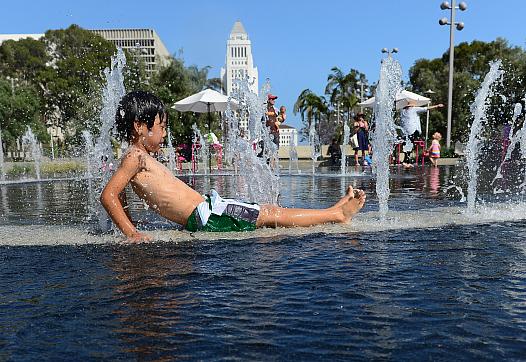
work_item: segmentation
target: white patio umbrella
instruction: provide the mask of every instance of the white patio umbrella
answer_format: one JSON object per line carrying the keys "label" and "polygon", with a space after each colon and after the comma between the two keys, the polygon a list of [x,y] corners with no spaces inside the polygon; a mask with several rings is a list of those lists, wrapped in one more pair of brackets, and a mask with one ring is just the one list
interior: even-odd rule
{"label": "white patio umbrella", "polygon": [[185,112],[208,113],[208,132],[212,132],[211,127],[211,112],[222,112],[227,110],[229,102],[232,109],[237,109],[238,102],[232,99],[229,100],[229,97],[211,89],[206,89],[202,91],[187,97],[175,103],[172,107],[178,111]]}
{"label": "white patio umbrella", "polygon": [[430,103],[431,99],[421,95],[405,90],[401,90],[396,96],[396,108],[399,109],[404,108],[410,101],[414,102],[416,106],[424,106]]}
{"label": "white patio umbrella", "polygon": [[[404,108],[411,100],[417,106],[429,106],[431,99],[427,97],[406,90],[402,90],[397,93],[395,100],[397,110]],[[363,107],[373,108],[375,103],[375,97],[371,97],[363,102],[357,104]],[[427,111],[426,124],[426,148],[427,146],[428,137],[429,115],[429,111]]]}
{"label": "white patio umbrella", "polygon": [[[401,90],[403,91],[398,92],[396,96],[396,109],[401,109],[407,105],[410,101],[414,101],[416,104],[416,106],[422,106],[426,105],[430,103],[430,98],[425,97],[412,92],[405,90]],[[375,97],[371,97],[363,102],[357,104],[363,107],[373,108],[375,103]]]}
{"label": "white patio umbrella", "polygon": [[375,103],[375,97],[372,97],[360,103],[358,103],[359,106],[369,108],[373,108]]}
{"label": "white patio umbrella", "polygon": [[[226,111],[229,101],[229,97],[211,89],[207,89],[187,97],[175,103],[172,108],[182,112],[210,113],[211,112],[221,112]],[[231,108],[237,108],[237,101],[230,99]]]}

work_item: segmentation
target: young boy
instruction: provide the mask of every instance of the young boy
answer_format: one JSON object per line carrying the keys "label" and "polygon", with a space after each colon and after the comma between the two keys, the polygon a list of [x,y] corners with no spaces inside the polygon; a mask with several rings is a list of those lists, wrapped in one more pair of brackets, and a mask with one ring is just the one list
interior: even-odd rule
{"label": "young boy", "polygon": [[162,102],[153,94],[142,91],[135,91],[123,96],[116,113],[117,129],[121,138],[129,143],[129,147],[123,156],[121,163],[102,192],[101,202],[117,227],[126,235],[129,241],[135,242],[151,240],[151,237],[138,231],[128,215],[124,189],[129,182],[135,193],[160,215],[183,226],[190,231],[202,230],[207,231],[230,231],[253,230],[257,227],[278,227],[309,226],[327,223],[348,223],[351,219],[363,206],[366,198],[363,191],[349,188],[347,194],[332,207],[325,209],[306,209],[284,208],[274,205],[263,205],[249,204],[222,198],[212,189],[211,196],[204,197],[177,178],[163,165],[149,155],[158,151],[166,135],[167,116]]}

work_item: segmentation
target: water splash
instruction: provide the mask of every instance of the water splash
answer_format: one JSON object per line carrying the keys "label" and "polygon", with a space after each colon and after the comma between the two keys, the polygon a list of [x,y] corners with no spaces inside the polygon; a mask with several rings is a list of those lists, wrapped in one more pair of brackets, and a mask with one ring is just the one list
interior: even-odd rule
{"label": "water splash", "polygon": [[82,136],[84,140],[85,147],[86,165],[86,177],[90,180],[93,176],[92,165],[93,167],[94,149],[93,138],[91,132],[87,130],[83,130],[85,131],[82,131]]}
{"label": "water splash", "polygon": [[314,119],[310,122],[309,131],[309,144],[311,148],[312,170],[312,174],[315,174],[315,170],[316,162],[321,155],[321,143],[320,138],[317,132],[316,131],[316,119]]}
{"label": "water splash", "polygon": [[115,124],[115,117],[117,108],[120,101],[125,94],[123,70],[126,64],[126,60],[125,55],[122,49],[118,47],[116,56],[111,58],[111,66],[103,71],[106,80],[106,84],[102,92],[102,108],[99,116],[101,124],[100,129],[100,133],[97,138],[94,145],[93,157],[90,161],[90,170],[96,181],[93,186],[94,190],[90,190],[91,203],[97,206],[96,215],[101,231],[108,231],[111,227],[111,223],[106,212],[98,200],[104,186],[106,185],[112,174],[112,168],[115,163],[115,159],[111,140],[116,135]]}
{"label": "water splash", "polygon": [[[104,74],[106,81],[106,85],[103,90],[102,95],[102,109],[99,117],[101,122],[100,133],[95,142],[94,150],[96,166],[95,170],[101,170],[103,157],[107,157],[107,163],[114,163],[115,160],[111,140],[115,135],[115,116],[118,105],[125,93],[123,70],[126,64],[126,59],[124,53],[121,48],[118,48],[116,56],[112,57],[110,68],[104,69]],[[110,175],[100,173],[103,179],[102,183],[106,185]]]}
{"label": "water splash", "polygon": [[191,126],[194,133],[193,141],[194,145],[199,144],[200,145],[198,153],[198,158],[197,163],[201,162],[204,166],[204,170],[203,172],[205,175],[208,174],[209,166],[209,148],[205,139],[195,123]]}
{"label": "water splash", "polygon": [[[507,135],[504,135],[503,143],[507,144],[506,152],[498,169],[495,177],[492,182],[493,185],[499,180],[504,179],[503,169],[507,162],[512,159],[512,153],[516,148],[518,144],[522,160],[526,158],[526,117],[524,120],[520,129],[519,129],[512,135],[512,131],[515,127],[523,110],[521,103],[515,104],[511,122],[504,127],[509,127],[509,131]],[[494,194],[504,193],[505,191],[501,189],[501,184],[494,187]],[[523,189],[526,185],[526,175],[525,175],[522,183],[519,187]]]}
{"label": "water splash", "polygon": [[172,143],[171,136],[171,131],[169,126],[167,126],[167,139],[166,143],[167,145],[168,159],[168,163],[169,169],[173,172],[175,172],[177,168],[177,162],[176,157],[177,157]]}
{"label": "water splash", "polygon": [[300,172],[298,162],[298,155],[296,147],[294,144],[293,140],[291,139],[289,146],[289,175],[292,174],[292,166],[295,165],[296,171],[299,175]]}
{"label": "water splash", "polygon": [[343,141],[341,147],[341,174],[345,176],[347,165],[347,155],[348,147],[350,140],[350,128],[348,122],[344,120],[344,134]]}
{"label": "water splash", "polygon": [[493,94],[492,86],[498,81],[501,81],[504,72],[501,68],[502,62],[498,60],[490,63],[490,70],[486,75],[471,107],[471,111],[474,117],[470,130],[469,138],[466,147],[466,162],[468,170],[467,205],[468,214],[475,212],[475,204],[477,193],[477,183],[479,164],[479,157],[482,145],[485,139],[482,131],[487,122],[486,112],[488,107],[488,102]]}
{"label": "water splash", "polygon": [[3,148],[1,131],[0,129],[0,181],[5,181],[5,174],[6,176],[5,170],[4,159]]}
{"label": "water splash", "polygon": [[32,159],[33,159],[35,167],[35,171],[37,180],[41,179],[40,165],[41,165],[42,154],[39,143],[36,137],[29,126],[27,126],[27,130],[22,137],[22,143],[24,147],[28,147],[30,150]]}
{"label": "water splash", "polygon": [[396,127],[394,123],[394,107],[396,95],[401,88],[401,80],[402,72],[400,64],[391,57],[383,59],[381,67],[379,81],[375,98],[374,115],[374,128],[371,133],[371,141],[374,150],[373,157],[373,171],[376,175],[376,191],[379,201],[379,216],[384,219],[388,211],[388,200],[390,192],[389,185],[389,172],[390,157],[394,149],[394,145],[396,141]]}
{"label": "water splash", "polygon": [[[235,89],[231,96],[240,105],[236,111],[228,107],[226,113],[228,128],[227,134],[228,160],[233,164],[239,179],[237,183],[236,197],[252,202],[260,203],[277,203],[279,192],[279,160],[277,154],[277,147],[272,141],[269,130],[263,122],[267,96],[270,91],[270,82],[266,82],[258,95],[251,91],[248,80],[235,80]],[[245,135],[240,129],[239,124],[243,120],[248,121],[248,129]]]}
{"label": "water splash", "polygon": [[461,187],[456,185],[448,185],[444,190],[445,194],[446,192],[452,189],[456,191],[457,191],[460,196],[460,198],[459,202],[463,203],[464,202],[466,201],[466,198],[464,193]]}

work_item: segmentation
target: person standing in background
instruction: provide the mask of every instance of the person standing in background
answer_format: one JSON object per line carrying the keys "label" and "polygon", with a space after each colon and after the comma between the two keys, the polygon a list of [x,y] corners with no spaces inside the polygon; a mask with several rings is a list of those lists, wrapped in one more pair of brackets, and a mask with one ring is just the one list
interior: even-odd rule
{"label": "person standing in background", "polygon": [[362,157],[362,161],[364,166],[368,165],[365,159],[366,153],[369,148],[369,143],[368,139],[369,127],[368,123],[365,119],[365,115],[362,113],[358,113],[355,117],[354,127],[354,131],[357,136],[358,142],[358,147],[354,149],[355,153],[354,154],[355,161],[355,165],[359,165],[358,158],[358,154],[361,150]]}
{"label": "person standing in background", "polygon": [[268,94],[267,99],[267,108],[265,114],[266,126],[269,127],[271,136],[273,141],[279,149],[279,134],[278,113],[275,107],[275,101],[278,97],[272,94]]}

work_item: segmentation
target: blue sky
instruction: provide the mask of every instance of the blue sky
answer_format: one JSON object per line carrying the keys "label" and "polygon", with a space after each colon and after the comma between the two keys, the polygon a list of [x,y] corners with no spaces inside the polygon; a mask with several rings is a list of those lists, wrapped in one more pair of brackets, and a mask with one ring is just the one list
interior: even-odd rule
{"label": "blue sky", "polygon": [[[211,66],[210,76],[218,77],[225,58],[226,42],[234,22],[241,20],[252,42],[254,59],[259,71],[260,84],[268,77],[271,81],[273,93],[279,96],[277,105],[286,105],[291,113],[294,102],[303,89],[307,88],[322,95],[331,67],[337,66],[344,71],[354,68],[366,74],[371,83],[378,79],[382,48],[399,48],[399,53],[395,55],[402,65],[406,81],[408,69],[420,58],[437,58],[449,48],[449,27],[438,25],[438,18],[449,16],[449,12],[440,10],[440,0],[371,0],[367,1],[347,0],[327,1],[293,0],[289,1],[211,0],[188,1],[184,0],[161,1],[111,0],[72,1],[58,0],[34,1],[3,1],[0,16],[0,33],[42,33],[49,29],[64,28],[74,23],[88,29],[93,28],[143,27],[155,29],[171,53],[176,53],[182,49],[186,65]],[[516,46],[525,47],[526,43],[526,0],[509,0],[501,2],[485,0],[467,0],[468,10],[464,12],[457,11],[457,20],[466,23],[463,32],[455,31],[455,43],[476,40],[491,41],[500,36]],[[301,117],[290,114],[289,121],[292,126],[299,126]]]}

